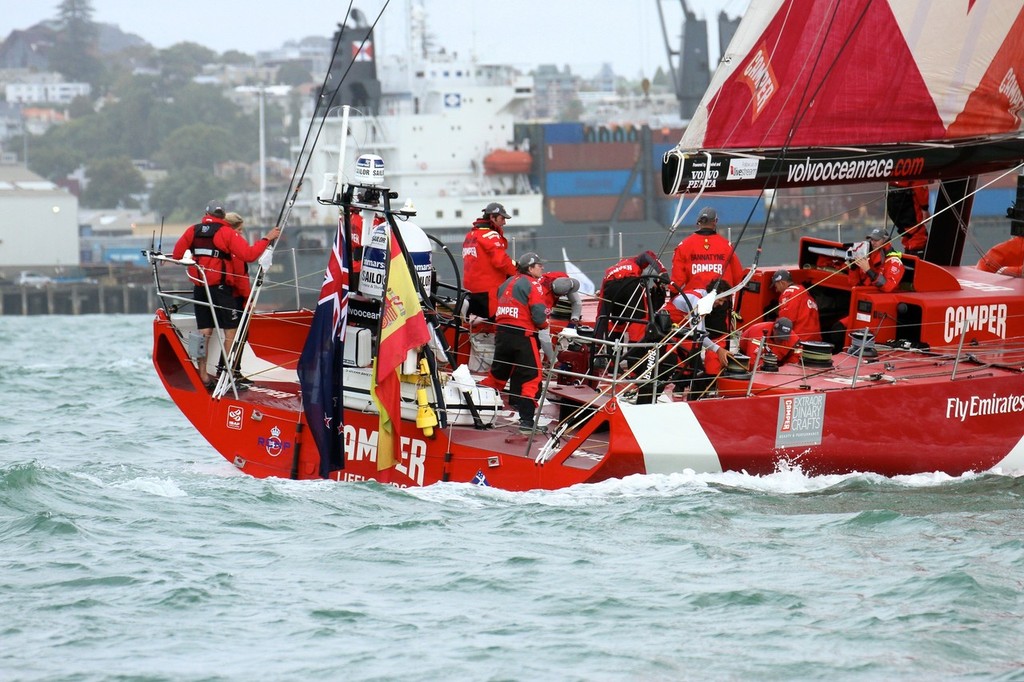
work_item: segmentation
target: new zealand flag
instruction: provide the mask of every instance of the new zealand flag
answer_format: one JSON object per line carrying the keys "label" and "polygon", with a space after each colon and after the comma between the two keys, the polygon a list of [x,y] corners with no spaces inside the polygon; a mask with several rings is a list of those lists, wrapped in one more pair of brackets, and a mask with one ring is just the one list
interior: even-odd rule
{"label": "new zealand flag", "polygon": [[343,407],[342,403],[344,346],[349,300],[349,263],[343,222],[339,222],[336,239],[329,259],[317,307],[297,368],[302,395],[304,411],[310,432],[320,453],[320,476],[328,479],[330,472],[344,468],[343,441]]}

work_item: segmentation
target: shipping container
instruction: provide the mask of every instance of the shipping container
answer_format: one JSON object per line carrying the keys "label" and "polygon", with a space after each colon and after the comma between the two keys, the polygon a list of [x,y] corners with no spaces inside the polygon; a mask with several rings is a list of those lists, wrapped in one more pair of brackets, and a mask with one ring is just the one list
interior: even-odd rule
{"label": "shipping container", "polygon": [[[546,176],[546,193],[548,197],[562,197],[604,195],[620,195],[626,188],[631,172],[627,170],[607,170],[603,171],[567,171],[549,172]],[[627,193],[632,194],[642,194],[642,174],[637,174]]]}
{"label": "shipping container", "polygon": [[[1016,193],[1016,189],[985,189],[975,193],[972,215],[978,217],[1005,216],[1008,208],[1014,204]],[[935,203],[935,194],[933,191],[930,206],[934,209]]]}
{"label": "shipping container", "polygon": [[609,142],[607,143],[560,144],[549,144],[546,149],[546,167],[549,172],[558,171],[588,170],[630,170],[637,163],[641,148],[640,143],[622,142]]}
{"label": "shipping container", "polygon": [[584,128],[582,123],[554,123],[554,124],[544,124],[544,140],[546,144],[578,144],[583,142],[584,138]]}
{"label": "shipping container", "polygon": [[[547,200],[550,213],[563,222],[595,222],[610,221],[618,200],[618,196],[576,196],[572,197],[551,198]],[[618,221],[639,221],[645,219],[644,203],[642,197],[629,197],[625,201],[618,217]]]}

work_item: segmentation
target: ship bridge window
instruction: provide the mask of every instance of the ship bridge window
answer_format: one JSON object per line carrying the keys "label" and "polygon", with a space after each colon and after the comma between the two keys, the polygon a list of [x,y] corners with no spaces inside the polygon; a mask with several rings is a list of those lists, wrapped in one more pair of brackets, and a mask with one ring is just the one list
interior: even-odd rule
{"label": "ship bridge window", "polygon": [[459,209],[455,211],[455,218],[460,219],[463,217],[463,210]]}
{"label": "ship bridge window", "polygon": [[438,220],[443,219],[444,215],[444,214],[443,210],[438,210],[435,212],[435,216]]}

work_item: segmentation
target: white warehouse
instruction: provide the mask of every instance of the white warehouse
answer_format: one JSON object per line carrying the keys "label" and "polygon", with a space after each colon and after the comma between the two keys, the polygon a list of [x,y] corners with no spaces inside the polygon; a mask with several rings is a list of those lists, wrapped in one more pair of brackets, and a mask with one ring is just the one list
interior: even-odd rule
{"label": "white warehouse", "polygon": [[0,164],[0,269],[12,269],[18,266],[31,266],[36,267],[77,266],[80,261],[78,218],[78,200],[76,196],[26,169],[24,166]]}

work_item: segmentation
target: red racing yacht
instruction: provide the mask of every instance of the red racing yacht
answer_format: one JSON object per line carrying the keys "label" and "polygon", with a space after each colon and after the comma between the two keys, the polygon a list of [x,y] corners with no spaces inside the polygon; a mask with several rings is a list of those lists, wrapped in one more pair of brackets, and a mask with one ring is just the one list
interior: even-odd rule
{"label": "red racing yacht", "polygon": [[[415,225],[415,211],[387,187],[381,158],[361,156],[350,182],[342,171],[325,184],[318,201],[338,209],[339,229],[316,310],[265,312],[258,309],[259,274],[233,347],[222,350],[246,381],[224,371],[212,392],[201,383],[197,367],[218,353],[198,353],[190,293],[164,288],[154,322],[153,365],[175,405],[225,459],[249,476],[381,482],[404,487],[467,481],[511,490],[552,489],[634,475],[734,470],[756,475],[796,466],[809,475],[867,472],[890,476],[927,472],[1020,471],[1024,462],[1024,280],[964,264],[973,195],[983,174],[1021,172],[1024,156],[1021,115],[1024,110],[1024,0],[933,2],[926,0],[753,0],[680,144],[664,156],[662,188],[684,207],[719,192],[822,186],[893,194],[904,184],[931,183],[936,199],[927,221],[927,244],[915,255],[903,254],[903,277],[891,291],[851,283],[847,272],[865,244],[803,236],[786,268],[758,267],[756,253],[741,282],[704,297],[679,325],[666,325],[656,309],[629,321],[648,325],[642,342],[596,335],[598,301],[587,300],[584,326],[571,330],[557,306],[552,315],[559,356],[544,372],[536,431],[522,434],[503,394],[481,384],[480,359],[461,311],[465,294],[458,282],[438,282],[432,258],[450,256]],[[771,280],[780,268],[808,292],[833,342],[804,342],[797,362],[771,363],[762,343],[753,357],[740,355],[716,376],[685,365],[685,349],[697,345],[716,298],[734,301],[737,337],[747,325],[774,318],[778,303]],[[149,251],[158,283],[189,263]],[[363,214],[361,272],[351,273],[353,219]],[[882,226],[893,242],[916,226],[889,212],[893,222]],[[1008,222],[1024,235],[1024,183]]]}

